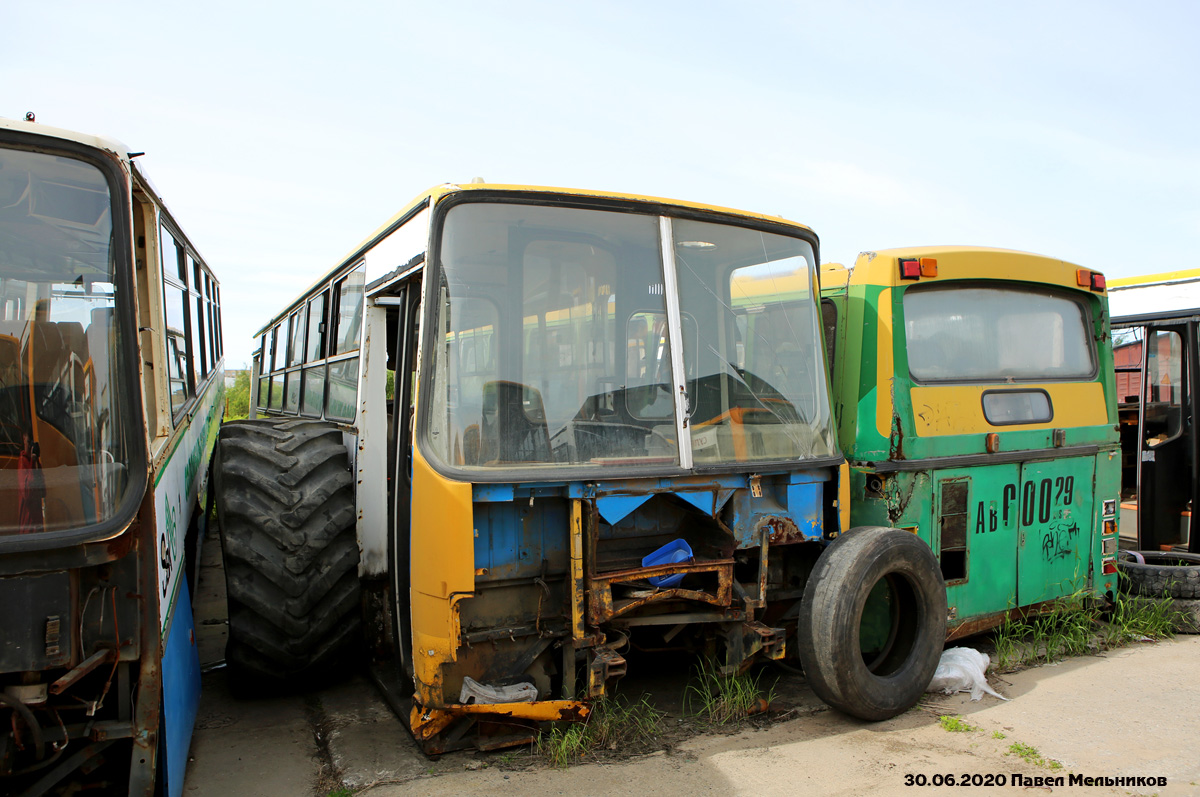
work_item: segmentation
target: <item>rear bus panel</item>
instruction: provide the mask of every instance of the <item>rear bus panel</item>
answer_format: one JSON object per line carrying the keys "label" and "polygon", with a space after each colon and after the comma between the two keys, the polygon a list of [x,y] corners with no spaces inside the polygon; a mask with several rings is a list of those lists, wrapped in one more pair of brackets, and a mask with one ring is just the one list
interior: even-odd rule
{"label": "rear bus panel", "polygon": [[[1105,293],[1078,284],[1080,270],[1062,262],[1016,252],[943,248],[864,253],[847,280],[844,269],[827,270],[827,296],[839,312],[835,380],[840,442],[851,463],[851,526],[886,525],[913,530],[937,552],[948,587],[949,635],[956,638],[996,624],[1010,610],[1076,594],[1103,595],[1115,589],[1115,575],[1104,573],[1105,520],[1115,541],[1115,499],[1119,496],[1120,466]],[[906,334],[916,328],[926,345],[937,345],[937,335],[904,316],[906,292],[954,287],[1043,292],[1082,303],[1094,364],[1089,374],[1068,379],[917,379],[912,375]],[[1038,417],[993,423],[984,408],[991,396],[1028,402],[1018,410]],[[901,279],[901,261],[924,264],[924,273],[915,279]],[[922,362],[950,363],[954,352],[923,355]]]}

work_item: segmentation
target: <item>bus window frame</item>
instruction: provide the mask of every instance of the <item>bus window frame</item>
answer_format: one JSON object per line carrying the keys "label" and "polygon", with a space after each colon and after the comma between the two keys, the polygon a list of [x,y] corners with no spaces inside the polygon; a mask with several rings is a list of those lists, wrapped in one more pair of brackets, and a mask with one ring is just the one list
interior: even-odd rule
{"label": "bus window frame", "polygon": [[[365,310],[366,266],[365,260],[359,259],[330,281],[330,291],[332,299],[327,317],[330,322],[326,328],[331,330],[324,338],[329,360],[360,352],[362,344],[361,337]],[[342,311],[342,302],[345,285],[355,273],[361,271],[363,280],[362,285],[359,291],[359,331],[352,339],[352,348],[340,349],[343,330]]]}
{"label": "bus window frame", "polygon": [[[256,383],[254,390],[255,396],[255,405],[256,409],[265,411],[268,405],[269,393],[269,382],[270,368],[264,366],[268,365],[268,339],[269,329],[259,336],[259,348],[255,354],[255,358],[257,366]],[[268,387],[264,390],[264,386]]]}
{"label": "bus window frame", "polygon": [[[493,192],[479,190],[449,194],[434,205],[430,219],[430,242],[425,263],[426,270],[423,285],[422,330],[437,330],[438,296],[442,280],[441,248],[447,213],[458,205],[470,203],[518,204],[624,213],[659,219],[681,219],[737,226],[805,241],[812,248],[814,305],[820,300],[815,263],[820,263],[819,241],[813,232],[793,226],[774,224],[771,220],[663,203],[570,195],[532,190]],[[684,463],[600,466],[565,465],[557,468],[515,466],[502,468],[469,470],[445,462],[432,453],[435,449],[429,435],[433,371],[430,365],[434,360],[437,334],[422,333],[420,344],[418,402],[413,441],[435,472],[451,480],[482,483],[539,482],[585,479],[589,481],[607,478],[660,478],[713,473],[752,473],[773,469],[815,469],[839,464],[846,461],[834,439],[834,456],[801,460],[788,459],[702,464]]]}
{"label": "bus window frame", "polygon": [[189,327],[189,336],[194,334],[196,338],[194,346],[198,360],[192,364],[194,372],[199,374],[197,381],[197,391],[212,370],[206,355],[204,315],[203,282],[202,276],[204,272],[199,261],[189,253],[186,258],[190,267],[187,269],[188,281],[189,308],[191,304],[191,299],[195,299],[195,323]]}
{"label": "bus window frame", "polygon": [[[909,286],[897,291],[895,312],[896,320],[893,326],[893,350],[904,357],[904,373],[912,384],[920,386],[1027,384],[1052,384],[1096,382],[1100,377],[1100,359],[1095,338],[1095,316],[1090,295],[1086,296],[1076,292],[1049,285],[1016,282],[964,279]],[[968,378],[922,379],[913,374],[909,360],[908,316],[903,301],[910,291],[926,292],[977,289],[1003,290],[1048,296],[1069,300],[1081,309],[1084,337],[1092,367],[1089,375],[1066,377],[1037,376],[1007,377],[993,376],[978,378]],[[902,337],[901,345],[896,345],[896,337]]]}
{"label": "bus window frame", "polygon": [[[37,534],[0,536],[0,555],[27,554],[72,548],[118,536],[127,530],[135,518],[149,486],[149,467],[146,430],[132,430],[132,423],[143,428],[146,422],[143,408],[137,328],[136,286],[134,275],[135,252],[131,236],[133,228],[132,210],[133,186],[131,177],[115,156],[105,156],[83,143],[55,139],[52,145],[43,137],[16,130],[0,130],[0,142],[16,149],[75,159],[98,168],[108,184],[111,206],[113,263],[129,265],[114,268],[113,278],[117,289],[113,316],[116,320],[114,356],[123,363],[115,381],[122,393],[115,405],[127,408],[131,425],[122,441],[126,449],[129,474],[124,497],[107,520],[80,528],[47,531]],[[22,558],[14,559],[13,566],[43,569],[48,565],[42,557],[32,557],[22,565]]]}
{"label": "bus window frame", "polygon": [[[1191,375],[1189,371],[1187,348],[1189,341],[1188,326],[1186,321],[1176,323],[1152,322],[1145,324],[1142,328],[1144,336],[1142,344],[1143,348],[1142,386],[1139,398],[1141,418],[1140,423],[1144,423],[1144,415],[1147,407],[1153,404],[1162,403],[1179,408],[1179,421],[1174,433],[1152,444],[1148,441],[1143,441],[1143,446],[1150,451],[1182,438],[1188,430],[1188,418],[1194,399],[1191,392]],[[1162,333],[1172,333],[1178,338],[1179,352],[1180,380],[1170,386],[1180,393],[1178,400],[1153,402],[1149,399],[1151,392],[1155,387],[1149,380],[1150,363],[1151,359],[1149,337],[1146,332],[1156,336]]]}

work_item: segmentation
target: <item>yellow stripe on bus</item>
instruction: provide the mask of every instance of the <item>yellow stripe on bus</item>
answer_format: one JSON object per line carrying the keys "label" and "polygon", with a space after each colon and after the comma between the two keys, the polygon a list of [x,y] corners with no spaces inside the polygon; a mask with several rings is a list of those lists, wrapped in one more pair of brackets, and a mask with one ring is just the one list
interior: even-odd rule
{"label": "yellow stripe on bus", "polygon": [[[1001,386],[995,385],[964,385],[914,386],[910,392],[914,418],[914,430],[917,436],[924,437],[1059,428],[1074,428],[1110,424],[1103,384],[1098,382],[1073,382],[1069,383],[1030,384]],[[1014,389],[1024,390],[1045,390],[1050,397],[1053,416],[1049,422],[1042,423],[993,425],[983,416],[982,395],[987,390]]]}
{"label": "yellow stripe on bus", "polygon": [[877,313],[878,322],[876,359],[877,363],[877,374],[875,383],[877,432],[884,438],[890,438],[893,413],[893,380],[894,376],[892,318],[892,290],[886,287],[878,296]]}
{"label": "yellow stripe on bus", "polygon": [[1200,269],[1188,269],[1159,273],[1107,280],[1107,285],[1111,289],[1166,282],[1189,280],[1200,278]]}

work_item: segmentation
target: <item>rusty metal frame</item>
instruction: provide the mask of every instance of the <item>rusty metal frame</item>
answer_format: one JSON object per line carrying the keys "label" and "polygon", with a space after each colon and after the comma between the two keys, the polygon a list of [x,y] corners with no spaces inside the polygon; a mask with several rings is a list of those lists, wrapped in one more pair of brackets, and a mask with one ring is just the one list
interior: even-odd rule
{"label": "rusty metal frame", "polygon": [[[492,723],[517,727],[536,735],[535,723],[549,721],[583,721],[590,713],[590,708],[585,702],[573,700],[559,700],[515,703],[479,704],[456,704],[440,708],[426,708],[414,703],[410,713],[408,726],[426,754],[435,754],[460,748],[456,743],[474,723]],[[444,734],[455,722],[465,719],[471,721],[457,734]],[[499,747],[511,745],[512,740],[507,739],[493,745]],[[484,740],[479,749],[491,749]]]}
{"label": "rusty metal frame", "polygon": [[1051,613],[1058,609],[1059,599],[1051,599],[1022,607],[1018,607],[951,625],[947,631],[946,638],[947,642],[967,637],[990,630],[1009,620],[1018,620],[1037,615]]}
{"label": "rusty metal frame", "polygon": [[[731,606],[734,559],[722,559],[690,564],[665,565],[616,571],[599,575],[589,574],[586,580],[586,588],[588,596],[588,622],[598,625],[604,623],[650,604],[673,600],[689,600],[721,607]],[[659,589],[645,596],[615,606],[612,595],[612,585],[654,577],[685,573],[710,573],[717,573],[718,587],[715,593],[696,590],[675,588]]]}
{"label": "rusty metal frame", "polygon": [[[575,549],[574,526],[578,518],[580,537],[584,545],[586,564],[584,571],[583,592],[586,597],[586,618],[589,624],[600,625],[650,604],[674,600],[688,600],[725,608],[732,604],[734,559],[728,558],[695,562],[631,568],[600,573],[596,569],[599,528],[598,505],[592,500],[588,502],[588,527],[586,535],[582,527],[582,507],[577,517],[573,508],[572,520],[573,526],[572,557]],[[687,573],[716,573],[719,584],[715,593],[697,590],[672,588],[658,589],[649,595],[615,606],[612,595],[612,584],[644,580],[648,578]]]}

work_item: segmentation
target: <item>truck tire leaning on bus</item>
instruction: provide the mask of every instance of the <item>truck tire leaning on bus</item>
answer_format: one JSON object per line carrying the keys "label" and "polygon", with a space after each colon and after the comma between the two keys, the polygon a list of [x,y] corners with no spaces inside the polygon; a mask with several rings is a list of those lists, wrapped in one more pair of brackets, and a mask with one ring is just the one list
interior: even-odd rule
{"label": "truck tire leaning on bus", "polygon": [[[946,636],[947,609],[946,588],[937,559],[926,542],[908,532],[884,527],[859,527],[839,537],[821,554],[806,584],[799,614],[798,651],[806,677],[819,699],[847,714],[870,721],[884,720],[904,712],[920,699],[934,675]],[[860,626],[869,595],[880,582],[889,591],[890,625],[885,644],[869,664],[859,648]]]}
{"label": "truck tire leaning on bus", "polygon": [[226,579],[229,627],[226,658],[234,688],[274,684],[304,685],[336,674],[336,668],[360,642],[362,626],[353,482],[341,431],[327,423],[293,418],[240,421],[223,425],[217,447],[216,491]]}
{"label": "truck tire leaning on bus", "polygon": [[1120,579],[1121,589],[1125,592],[1146,597],[1169,597],[1179,599],[1200,599],[1200,555],[1188,553],[1163,551],[1141,551],[1136,553],[1145,561],[1137,562],[1132,552],[1123,552],[1117,563]]}

